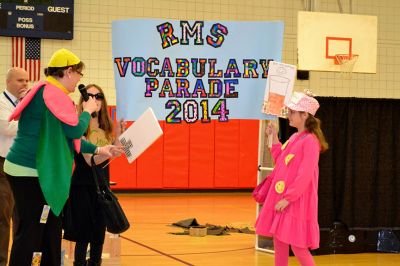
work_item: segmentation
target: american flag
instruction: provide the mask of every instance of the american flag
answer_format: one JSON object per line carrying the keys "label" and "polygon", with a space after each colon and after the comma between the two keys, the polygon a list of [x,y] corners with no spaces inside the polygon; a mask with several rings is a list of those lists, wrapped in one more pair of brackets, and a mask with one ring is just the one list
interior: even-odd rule
{"label": "american flag", "polygon": [[40,80],[40,57],[41,43],[41,39],[35,38],[12,37],[12,66],[17,67],[24,68],[28,72],[30,81],[36,81]]}

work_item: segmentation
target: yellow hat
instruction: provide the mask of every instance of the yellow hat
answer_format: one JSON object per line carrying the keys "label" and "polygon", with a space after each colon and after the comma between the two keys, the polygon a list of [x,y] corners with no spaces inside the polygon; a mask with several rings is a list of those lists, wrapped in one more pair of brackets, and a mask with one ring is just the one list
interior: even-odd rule
{"label": "yellow hat", "polygon": [[48,67],[65,67],[75,65],[79,63],[81,61],[75,54],[68,50],[63,48],[56,51],[52,56],[48,64]]}

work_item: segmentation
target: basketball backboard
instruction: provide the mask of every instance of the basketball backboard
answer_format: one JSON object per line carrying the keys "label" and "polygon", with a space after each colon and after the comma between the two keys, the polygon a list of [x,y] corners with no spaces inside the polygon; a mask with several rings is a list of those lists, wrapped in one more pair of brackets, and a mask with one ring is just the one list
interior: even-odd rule
{"label": "basketball backboard", "polygon": [[336,55],[341,54],[358,55],[358,60],[353,69],[353,72],[368,73],[376,73],[377,49],[377,16],[372,16],[330,13],[300,11],[298,14],[298,70],[305,70],[328,71],[342,71],[336,59]]}

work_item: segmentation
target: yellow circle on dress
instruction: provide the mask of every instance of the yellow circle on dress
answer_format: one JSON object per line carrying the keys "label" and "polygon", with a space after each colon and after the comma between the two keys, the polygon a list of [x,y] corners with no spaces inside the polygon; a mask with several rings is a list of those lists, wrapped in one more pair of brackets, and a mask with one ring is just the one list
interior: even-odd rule
{"label": "yellow circle on dress", "polygon": [[282,194],[285,188],[285,183],[282,179],[281,181],[278,181],[275,185],[275,189],[278,194]]}

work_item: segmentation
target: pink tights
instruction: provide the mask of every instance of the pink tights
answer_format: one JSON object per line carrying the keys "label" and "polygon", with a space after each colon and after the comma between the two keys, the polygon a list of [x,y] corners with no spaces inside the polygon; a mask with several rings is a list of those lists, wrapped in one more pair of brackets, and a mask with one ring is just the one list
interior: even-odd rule
{"label": "pink tights", "polygon": [[[289,252],[289,244],[284,243],[275,238],[274,239],[275,261],[275,266],[287,266],[288,264]],[[315,266],[315,263],[312,256],[310,252],[307,248],[302,248],[296,247],[292,245],[291,247],[296,257],[302,266]]]}

